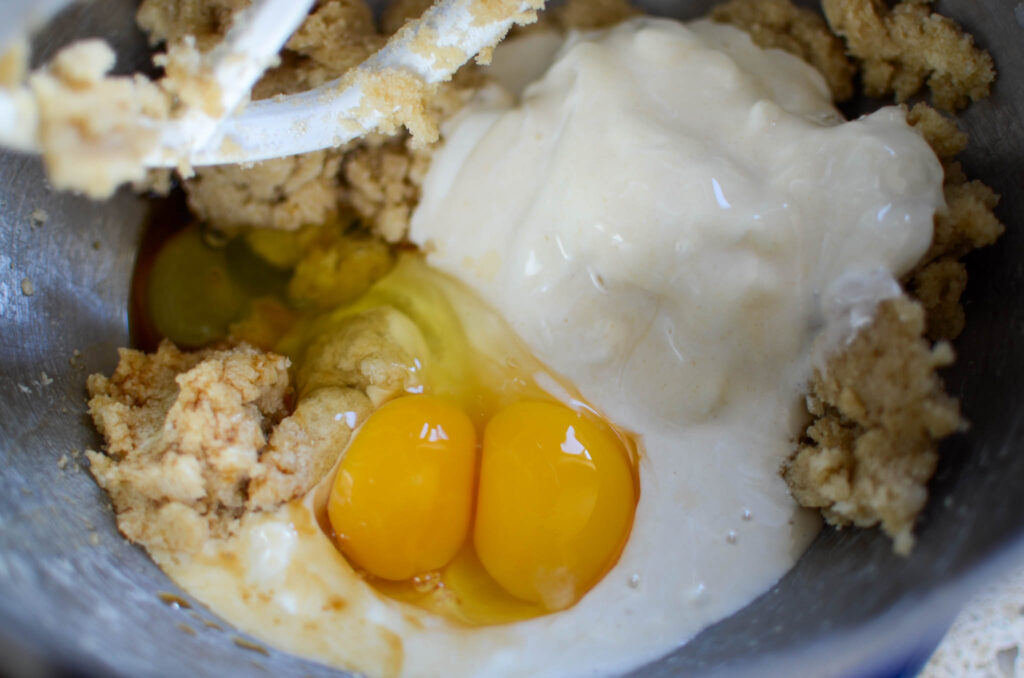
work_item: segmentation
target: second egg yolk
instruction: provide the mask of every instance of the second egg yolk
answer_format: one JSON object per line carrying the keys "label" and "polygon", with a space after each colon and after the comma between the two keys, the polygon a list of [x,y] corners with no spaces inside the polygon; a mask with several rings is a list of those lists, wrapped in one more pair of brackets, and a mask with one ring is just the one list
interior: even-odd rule
{"label": "second egg yolk", "polygon": [[489,574],[508,592],[523,600],[538,603],[548,610],[563,609],[576,602],[613,565],[629,534],[637,499],[630,460],[622,443],[613,433],[594,419],[556,403],[524,401],[506,407],[488,422],[484,435],[474,535],[476,554]]}
{"label": "second egg yolk", "polygon": [[454,557],[465,540],[471,523],[476,465],[476,432],[468,416],[459,408],[442,399],[426,395],[400,397],[383,405],[367,420],[353,440],[340,465],[328,501],[328,516],[339,546],[350,561],[375,576],[389,580],[402,580],[443,567]]}

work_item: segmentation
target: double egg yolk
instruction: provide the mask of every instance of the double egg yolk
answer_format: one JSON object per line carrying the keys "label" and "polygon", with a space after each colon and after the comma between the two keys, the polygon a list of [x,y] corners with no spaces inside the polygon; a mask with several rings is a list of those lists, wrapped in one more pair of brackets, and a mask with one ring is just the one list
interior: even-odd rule
{"label": "double egg yolk", "polygon": [[[555,401],[534,380],[544,369],[516,340],[498,317],[471,294],[412,255],[401,255],[386,276],[366,279],[358,262],[318,267],[313,260],[278,270],[276,257],[300,246],[307,235],[317,246],[311,252],[356,252],[364,241],[348,239],[325,226],[304,235],[252,234],[273,238],[269,247],[235,238],[221,248],[210,247],[199,228],[189,227],[164,242],[137,267],[135,296],[145,300],[132,326],[196,347],[229,335],[290,356],[298,373],[313,371],[306,348],[365,311],[384,310],[398,342],[405,336],[410,355],[418,355],[426,394],[400,396],[380,406],[355,433],[340,463],[324,507],[317,499],[317,519],[352,565],[382,594],[469,624],[496,624],[534,617],[571,606],[611,568],[628,539],[638,495],[632,441],[585,408],[574,409]],[[310,290],[330,290],[327,298],[301,296]],[[336,297],[340,287],[351,291],[342,303]],[[390,259],[370,262],[384,271]],[[578,400],[568,387],[568,401]]]}
{"label": "double egg yolk", "polygon": [[630,532],[637,496],[631,460],[619,436],[596,417],[550,401],[524,400],[503,407],[487,420],[480,437],[471,418],[452,401],[432,395],[405,395],[382,405],[358,430],[337,470],[326,509],[337,545],[353,565],[367,573],[385,592],[402,590],[396,583],[434,581],[443,600],[446,587],[452,604],[478,609],[468,620],[483,623],[533,616],[571,606],[614,564]]}

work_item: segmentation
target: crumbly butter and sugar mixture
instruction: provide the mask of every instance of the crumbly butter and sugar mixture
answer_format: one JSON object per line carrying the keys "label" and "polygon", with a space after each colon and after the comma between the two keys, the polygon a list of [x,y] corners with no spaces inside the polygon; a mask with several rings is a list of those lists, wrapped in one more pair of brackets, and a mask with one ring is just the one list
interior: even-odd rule
{"label": "crumbly butter and sugar mixture", "polygon": [[287,359],[247,348],[182,353],[167,341],[152,356],[123,348],[119,365],[110,379],[95,374],[89,378],[90,410],[98,429],[107,440],[107,455],[87,451],[95,478],[111,494],[121,531],[132,540],[156,549],[196,551],[210,536],[225,536],[247,505],[245,485],[256,472],[259,462],[257,452],[266,446],[265,430],[286,415]]}
{"label": "crumbly butter and sugar mixture", "polygon": [[[196,553],[208,539],[232,535],[245,511],[270,510],[309,491],[330,470],[355,429],[379,403],[416,385],[411,359],[385,332],[387,318],[378,312],[366,312],[313,347],[295,386],[290,382],[287,358],[243,344],[185,353],[166,340],[153,355],[122,348],[118,365],[111,378],[93,374],[88,380],[90,414],[106,442],[106,452],[87,451],[93,475],[111,497],[122,534],[152,551]],[[297,389],[300,395],[294,408],[289,406]],[[315,377],[305,373],[315,368]]]}
{"label": "crumbly butter and sugar mixture", "polygon": [[827,26],[815,11],[794,6],[789,0],[731,0],[712,9],[711,17],[744,28],[760,46],[784,49],[809,61],[825,75],[837,101],[844,101],[854,94],[853,77],[859,72],[865,95],[882,98],[895,95],[896,101],[905,101],[927,86],[937,107],[953,112],[987,96],[996,75],[992,58],[987,52],[975,46],[972,37],[964,33],[955,22],[931,11],[931,0],[904,0],[892,6],[883,0],[823,0],[822,7]]}
{"label": "crumbly butter and sugar mixture", "polygon": [[[252,99],[262,99],[279,94],[300,92],[324,84],[359,63],[383,45],[386,36],[377,33],[369,7],[361,0],[326,0],[317,4],[306,20],[287,42],[280,56],[281,63],[268,71],[254,89]],[[208,52],[220,42],[231,27],[235,14],[251,4],[249,0],[143,0],[137,13],[137,23],[149,36],[151,43],[173,51],[191,41],[200,52]]]}
{"label": "crumbly butter and sugar mixture", "polygon": [[335,217],[339,211],[338,173],[342,163],[342,155],[335,151],[318,151],[311,153],[270,160],[247,167],[235,166],[220,166],[197,169],[194,177],[184,182],[190,207],[199,219],[229,229],[246,227],[296,229],[306,224],[321,223]]}
{"label": "crumbly butter and sugar mixture", "polygon": [[838,525],[872,526],[878,524],[893,538],[896,552],[907,554],[913,546],[913,523],[927,500],[926,484],[934,472],[938,458],[936,441],[956,431],[961,424],[958,406],[947,394],[935,371],[954,362],[950,344],[941,341],[933,346],[923,338],[926,317],[921,305],[905,297],[881,302],[871,326],[829,361],[826,372],[815,371],[807,401],[808,409],[816,419],[805,432],[808,439],[786,466],[785,477],[796,500],[804,506],[821,509],[828,522]]}
{"label": "crumbly butter and sugar mixture", "polygon": [[972,37],[964,33],[955,22],[932,11],[931,0],[904,0],[891,7],[885,0],[823,0],[822,4],[825,16],[833,31],[844,38],[850,55],[859,61],[863,85],[867,96],[882,97],[894,95],[898,101],[906,101],[927,85],[937,106],[949,111],[954,111],[987,96],[995,77],[995,69],[991,55],[975,46]]}
{"label": "crumbly butter and sugar mixture", "polygon": [[[344,192],[341,170],[345,154],[344,149],[328,150],[269,160],[246,167],[235,165],[200,168],[184,185],[192,209],[199,218],[227,229],[248,227],[292,229],[333,219],[341,209]],[[324,84],[365,59],[383,44],[385,37],[376,33],[371,12],[363,0],[328,0],[319,4],[287,43],[279,65],[267,71],[254,88],[252,96],[255,100],[302,91]],[[145,0],[138,9],[137,20],[154,44],[164,44],[170,52],[192,40],[201,51],[213,49],[230,27],[235,14],[249,5],[248,0],[218,0],[210,3],[197,0]]]}
{"label": "crumbly butter and sugar mixture", "polygon": [[139,26],[149,34],[151,43],[155,45],[162,42],[175,43],[191,35],[200,50],[207,51],[216,46],[230,27],[236,13],[250,4],[250,0],[166,0],[158,3],[144,0],[137,11],[136,20]]}

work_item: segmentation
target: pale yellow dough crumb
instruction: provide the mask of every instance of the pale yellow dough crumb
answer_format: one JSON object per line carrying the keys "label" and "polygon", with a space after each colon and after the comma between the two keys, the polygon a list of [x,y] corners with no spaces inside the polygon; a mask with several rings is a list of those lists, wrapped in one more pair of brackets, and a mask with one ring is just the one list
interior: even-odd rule
{"label": "pale yellow dough crumb", "polygon": [[28,83],[35,97],[38,114],[38,142],[54,188],[78,190],[93,198],[108,198],[121,183],[144,180],[143,158],[155,140],[158,133],[139,124],[140,118],[163,119],[169,114],[169,99],[162,90],[141,76],[127,77],[107,77],[114,64],[114,54],[106,43],[98,40],[85,40],[59,51],[47,68],[30,75]]}
{"label": "pale yellow dough crumb", "polygon": [[430,148],[413,148],[409,139],[392,141],[374,146],[364,145],[347,154],[343,161],[341,189],[344,201],[352,207],[363,220],[372,225],[374,231],[387,242],[398,242],[405,237],[412,212],[419,199],[422,182],[429,164],[432,153]]}
{"label": "pale yellow dough crumb", "polygon": [[394,338],[392,324],[399,313],[387,307],[367,311],[350,319],[344,325],[317,335],[307,349],[304,363],[296,373],[296,385],[301,399],[337,384],[342,384],[365,393],[374,406],[379,406],[396,394],[415,391],[419,385],[414,359]]}
{"label": "pale yellow dough crumb", "polygon": [[154,64],[164,69],[164,76],[160,81],[161,88],[174,98],[174,103],[194,108],[212,117],[217,117],[226,114],[221,98],[221,87],[217,82],[212,69],[196,46],[195,38],[187,35],[183,40],[168,47],[166,53],[158,54],[153,57]]}
{"label": "pale yellow dough crumb", "polygon": [[371,410],[371,402],[361,391],[345,386],[326,386],[300,400],[293,413],[274,428],[266,448],[260,457],[260,467],[254,475],[248,489],[249,508],[259,510],[272,510],[284,501],[303,496],[331,469],[341,452],[347,445],[353,429],[364,421]]}

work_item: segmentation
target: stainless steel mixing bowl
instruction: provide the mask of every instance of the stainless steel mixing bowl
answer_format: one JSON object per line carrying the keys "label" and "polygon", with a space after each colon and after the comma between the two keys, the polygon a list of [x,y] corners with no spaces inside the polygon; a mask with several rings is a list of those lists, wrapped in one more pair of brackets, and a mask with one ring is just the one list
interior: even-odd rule
{"label": "stainless steel mixing bowl", "polygon": [[[191,609],[163,602],[157,593],[170,592],[187,599],[142,552],[119,537],[105,496],[90,479],[78,451],[100,444],[85,413],[85,375],[114,368],[117,347],[128,343],[126,309],[131,271],[147,203],[126,191],[100,204],[49,189],[37,158],[0,153],[0,503],[0,675],[160,676],[337,675],[336,671],[269,649],[264,654],[237,644],[234,630],[203,625],[214,617],[193,600]],[[1024,377],[1024,234],[1019,232],[1024,209],[1024,77],[1024,7],[1012,0],[939,1],[938,9],[959,20],[995,56],[1002,75],[991,99],[973,106],[961,119],[972,137],[965,168],[1004,196],[998,213],[1009,228],[999,245],[969,256],[968,328],[956,344],[960,359],[944,376],[952,392],[961,397],[972,428],[942,445],[942,461],[931,485],[932,499],[918,527],[919,543],[909,559],[894,556],[888,540],[875,531],[826,529],[783,580],[742,611],[702,632],[695,640],[660,661],[637,670],[635,675],[890,676],[913,671],[933,646],[973,587],[1024,556],[1024,458],[1020,448],[1024,419],[1021,382]],[[118,48],[121,71],[145,64],[145,42],[132,24],[133,0],[96,0],[67,9],[37,40],[35,59],[40,62],[74,37],[104,36]],[[644,3],[652,12],[685,17],[703,13],[711,1],[653,0]],[[43,225],[34,224],[32,213],[41,208],[49,216]]]}

